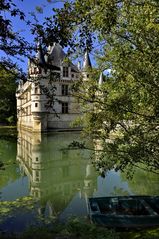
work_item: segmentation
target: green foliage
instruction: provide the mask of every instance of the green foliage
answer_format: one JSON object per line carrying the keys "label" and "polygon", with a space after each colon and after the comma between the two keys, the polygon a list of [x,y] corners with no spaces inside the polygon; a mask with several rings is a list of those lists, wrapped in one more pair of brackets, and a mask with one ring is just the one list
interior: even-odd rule
{"label": "green foliage", "polygon": [[[96,51],[97,55],[98,67],[97,72],[89,72],[90,80],[77,86],[78,90],[77,97],[82,101],[84,114],[83,121],[86,134],[85,135],[96,141],[95,148],[99,148],[97,164],[104,169],[109,169],[113,167],[117,170],[127,170],[129,177],[133,173],[132,166],[147,165],[147,169],[153,171],[158,171],[159,165],[159,148],[158,144],[159,134],[159,86],[158,82],[159,76],[159,65],[158,61],[159,49],[158,47],[159,37],[158,16],[159,2],[152,0],[145,1],[119,0],[81,1],[76,0],[69,5],[71,25],[75,24],[80,26],[79,41],[75,43],[80,46],[80,42],[83,42],[91,48],[96,46],[87,40],[95,34],[101,44],[101,49]],[[102,86],[98,86],[96,78],[99,73],[99,69],[112,71],[106,78]],[[69,13],[67,8],[61,10]],[[84,36],[87,41],[82,41]],[[67,15],[64,22],[67,23]],[[58,12],[59,16],[62,12]]]}
{"label": "green foliage", "polygon": [[[16,130],[12,128],[7,130],[3,128],[0,128],[0,170],[3,170],[1,173],[0,187],[2,187],[6,182],[10,180],[9,177],[10,173],[12,175],[12,179],[14,179],[17,177],[17,173],[14,167],[15,166],[16,156],[16,149],[17,139],[16,134],[17,134]],[[7,174],[4,170],[6,170],[7,168]]]}
{"label": "green foliage", "polygon": [[117,233],[113,230],[98,227],[89,223],[85,220],[83,219],[82,221],[75,219],[71,219],[70,221],[65,224],[56,223],[52,226],[50,228],[44,227],[39,228],[37,227],[33,227],[23,234],[21,238],[33,238],[31,239],[38,238],[40,239],[45,238],[52,239],[50,238],[73,239],[95,239],[93,238],[100,239],[118,239],[120,238],[118,233]]}
{"label": "green foliage", "polygon": [[[89,223],[85,220],[83,220],[71,219],[70,221],[65,224],[56,223],[53,225],[49,227],[45,226],[41,227],[35,226],[37,227],[30,227],[27,231],[20,235],[11,235],[10,238],[8,234],[7,238],[17,239],[16,238],[26,239],[24,238],[37,239],[35,238],[44,239],[42,238],[50,239],[54,238],[59,239],[95,239],[93,238],[100,239],[158,239],[159,231],[158,229],[149,229],[141,230],[126,232],[116,232],[115,230],[102,227],[98,227],[95,225]],[[2,235],[1,234],[1,239],[6,238],[6,234]]]}
{"label": "green foliage", "polygon": [[[95,50],[97,61],[97,70],[90,72],[90,80],[82,84],[78,84],[78,92],[77,96],[83,105],[83,111],[84,115],[83,119],[86,136],[95,141],[95,157],[99,159],[96,165],[104,169],[109,169],[115,166],[115,170],[127,170],[131,177],[132,166],[136,165],[138,166],[146,163],[148,170],[157,171],[159,167],[159,143],[158,145],[159,133],[159,49],[158,45],[159,39],[158,12],[159,6],[159,2],[155,0],[76,0],[74,1],[64,1],[63,8],[57,9],[53,9],[54,13],[52,17],[46,17],[45,22],[41,25],[34,14],[35,24],[32,24],[32,33],[36,40],[40,37],[42,43],[46,46],[58,41],[64,47],[68,45],[71,51]],[[12,22],[8,19],[2,17],[0,22],[3,27],[4,31],[1,31],[1,50],[11,56],[18,55],[27,55],[28,45],[21,37],[12,31]],[[12,123],[15,119],[15,109],[7,97],[12,98],[9,92],[13,92],[13,87],[9,80],[9,87],[5,88],[6,84],[0,86],[0,117],[7,122]],[[22,20],[25,19],[25,14],[17,9],[12,0],[3,0],[0,6],[0,10],[8,11],[11,17],[18,17]],[[109,70],[110,74],[105,77],[105,81],[103,85],[99,87],[96,80],[100,70]],[[37,8],[38,12],[42,12],[42,8]],[[6,61],[2,61],[2,65],[6,65]]]}
{"label": "green foliage", "polygon": [[28,43],[20,33],[20,32],[14,30],[14,19],[16,18],[24,23],[25,21],[27,25],[31,24],[27,20],[24,12],[22,11],[16,6],[15,1],[11,0],[1,0],[0,3],[0,24],[1,28],[0,33],[0,50],[2,53],[0,59],[0,67],[7,69],[8,71],[12,71],[14,69],[18,70],[17,71],[17,76],[18,74],[20,79],[26,79],[26,75],[23,71],[18,65],[17,63],[17,59],[22,59],[23,56],[30,56],[33,50],[33,45]]}
{"label": "green foliage", "polygon": [[113,230],[106,229],[101,227],[97,227],[97,226],[93,224],[89,224],[88,222],[84,221],[80,221],[76,219],[75,219],[71,221],[66,225],[66,230],[72,235],[76,238],[87,239],[87,238],[92,239],[96,238],[99,239],[119,239],[119,235]]}
{"label": "green foliage", "polygon": [[145,230],[141,230],[134,232],[125,232],[121,233],[121,238],[124,239],[158,239],[159,235],[159,230],[157,229],[147,229]]}
{"label": "green foliage", "polygon": [[15,94],[17,85],[16,82],[16,74],[9,72],[2,67],[0,67],[0,123],[3,123],[11,125],[15,124],[16,120],[16,99]]}
{"label": "green foliage", "polygon": [[5,219],[5,218],[13,216],[16,211],[22,209],[22,208],[26,210],[32,210],[34,206],[35,202],[35,200],[34,200],[30,197],[25,197],[18,199],[14,201],[1,201],[0,204],[0,222],[4,221]]}

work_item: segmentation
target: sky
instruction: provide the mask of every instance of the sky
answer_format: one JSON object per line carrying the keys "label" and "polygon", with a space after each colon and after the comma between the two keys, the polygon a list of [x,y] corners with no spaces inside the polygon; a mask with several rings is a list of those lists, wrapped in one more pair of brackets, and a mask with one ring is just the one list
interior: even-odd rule
{"label": "sky", "polygon": [[[26,19],[31,21],[32,23],[33,21],[33,16],[31,16],[31,12],[37,13],[36,14],[36,15],[39,21],[39,23],[41,23],[46,19],[44,18],[54,14],[52,8],[62,8],[64,3],[63,4],[63,0],[62,1],[56,0],[52,0],[50,4],[47,0],[13,0],[13,1],[19,9],[20,10],[25,13],[26,17]],[[27,41],[31,43],[33,43],[33,36],[30,31],[29,28],[24,21],[20,20],[18,16],[16,17],[11,17],[12,25],[13,25],[13,29],[15,32],[19,32],[25,39]],[[21,68],[25,71],[23,72],[27,72],[27,68],[28,64],[27,65],[28,59],[26,58],[20,58],[24,61],[20,61],[16,60],[20,68]],[[38,6],[43,8],[43,13],[38,13],[36,10],[37,5]],[[95,62],[92,56],[91,58],[91,62],[92,60],[93,65],[95,65]],[[12,58],[13,61],[15,61],[15,58]],[[1,56],[3,55],[0,52]]]}
{"label": "sky", "polygon": [[[63,5],[64,4],[60,1],[52,0],[52,3],[48,3],[47,0],[22,0],[24,1],[18,0],[14,0],[14,2],[20,10],[24,12],[26,16],[26,20],[27,19],[31,21],[33,20],[33,18],[30,14],[31,12],[35,12],[39,21],[42,23],[45,18],[45,17],[50,16],[53,14],[52,8],[54,7],[57,8],[61,8]],[[23,21],[19,20],[18,17],[14,17],[16,18],[11,18],[13,19],[14,29],[18,31],[21,31],[22,33],[29,42],[32,38],[32,36],[30,32],[29,31],[29,27],[26,26]],[[39,6],[43,8],[43,13],[37,13],[36,8],[38,6]]]}
{"label": "sky", "polygon": [[[19,9],[20,10],[25,13],[26,17],[26,19],[31,21],[32,23],[33,21],[33,17],[31,16],[31,12],[35,12],[38,19],[41,24],[44,21],[45,17],[50,16],[54,13],[53,12],[52,8],[61,8],[63,5],[62,1],[52,0],[52,3],[48,3],[47,0],[22,0],[24,1],[18,0],[13,0],[13,1]],[[18,16],[16,17],[11,17],[13,28],[13,29],[15,32],[19,32],[25,39],[27,41],[31,43],[33,43],[33,36],[30,31],[29,28],[24,21],[20,20]],[[24,58],[20,58],[24,61],[18,61],[18,64],[26,73],[27,69],[27,63],[28,59]],[[43,13],[37,13],[36,8],[38,6],[43,8]],[[15,60],[13,57],[12,59],[15,61]],[[2,57],[2,52],[1,55]]]}

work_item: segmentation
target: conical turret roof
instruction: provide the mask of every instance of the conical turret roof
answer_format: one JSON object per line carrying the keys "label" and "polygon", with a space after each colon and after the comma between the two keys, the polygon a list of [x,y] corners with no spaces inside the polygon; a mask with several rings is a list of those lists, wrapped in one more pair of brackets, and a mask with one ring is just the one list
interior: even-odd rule
{"label": "conical turret roof", "polygon": [[54,43],[54,45],[53,46],[49,46],[48,51],[49,57],[48,55],[49,61],[51,61],[53,65],[58,66],[62,65],[61,64],[61,63],[65,57],[66,56],[65,53],[62,48],[58,43]]}
{"label": "conical turret roof", "polygon": [[83,66],[83,70],[87,70],[88,68],[92,68],[92,66],[90,58],[88,51],[87,49],[84,56]]}
{"label": "conical turret roof", "polygon": [[100,87],[103,83],[103,73],[101,72],[99,79],[99,82],[98,83]]}

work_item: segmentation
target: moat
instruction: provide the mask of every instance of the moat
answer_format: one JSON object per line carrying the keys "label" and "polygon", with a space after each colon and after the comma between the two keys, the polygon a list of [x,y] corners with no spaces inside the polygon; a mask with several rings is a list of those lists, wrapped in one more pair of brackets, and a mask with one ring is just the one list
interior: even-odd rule
{"label": "moat", "polygon": [[[35,134],[24,131],[20,131],[16,140],[8,140],[7,137],[0,139],[0,161],[4,163],[4,167],[0,172],[0,194],[1,206],[0,231],[22,231],[27,227],[35,223],[36,216],[50,220],[57,219],[62,222],[72,217],[83,217],[87,218],[88,214],[87,205],[87,201],[89,197],[107,196],[116,195],[159,195],[159,176],[155,174],[146,172],[140,169],[136,170],[133,179],[128,180],[123,173],[112,171],[106,172],[104,178],[98,174],[92,164],[92,159],[90,159],[90,152],[86,150],[75,149],[73,150],[67,150],[68,145],[74,140],[81,140],[80,133],[72,132],[65,132],[41,134]],[[29,210],[25,211],[18,207],[10,215],[10,211],[7,213],[3,207],[5,202],[13,204],[17,199],[24,200],[29,196],[37,201]]]}

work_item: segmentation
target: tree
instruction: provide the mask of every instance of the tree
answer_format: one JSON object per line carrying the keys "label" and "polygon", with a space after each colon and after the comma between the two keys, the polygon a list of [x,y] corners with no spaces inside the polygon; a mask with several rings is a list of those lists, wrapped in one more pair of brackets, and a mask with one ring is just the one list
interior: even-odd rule
{"label": "tree", "polygon": [[[76,24],[75,32],[78,32],[79,40],[76,45],[80,44],[84,35],[86,40],[82,43],[91,50],[96,46],[90,41],[91,37],[97,37],[101,48],[96,49],[98,65],[96,73],[90,71],[90,79],[87,83],[87,92],[79,83],[78,92],[78,96],[85,106],[84,111],[84,130],[89,137],[96,141],[96,146],[100,146],[100,150],[98,150],[98,157],[100,160],[96,162],[96,167],[107,169],[113,168],[123,170],[129,167],[128,173],[132,173],[132,166],[135,165],[157,172],[159,167],[159,82],[159,21],[158,17],[159,7],[159,2],[154,0],[99,0],[79,1],[77,0],[71,3],[67,3],[68,7],[58,12],[57,19],[61,19],[61,14],[67,16],[69,11],[69,19],[65,18],[65,25],[68,19],[69,28],[73,28]],[[107,75],[105,81],[102,86],[98,86],[96,79],[99,74],[99,70],[111,70],[111,74]],[[107,154],[107,159],[104,158]]]}
{"label": "tree", "polygon": [[[1,25],[0,34],[0,52],[2,53],[0,59],[0,65],[8,70],[12,69],[16,69],[18,78],[26,81],[27,76],[19,66],[18,67],[17,60],[22,60],[26,57],[34,61],[34,56],[37,49],[38,42],[40,41],[43,46],[43,50],[45,51],[47,46],[52,44],[55,42],[59,43],[64,47],[70,43],[71,44],[70,40],[72,35],[72,31],[68,27],[68,23],[67,26],[59,19],[55,19],[54,15],[54,11],[58,11],[58,9],[53,9],[53,16],[49,17],[45,17],[44,23],[40,23],[37,16],[35,12],[31,12],[32,17],[32,21],[28,20],[25,14],[25,12],[20,10],[14,2],[13,0],[2,0],[0,3],[0,27]],[[15,31],[13,19],[15,18],[19,18],[19,20],[24,22],[24,26],[28,29],[33,36],[33,44],[29,43],[21,34],[20,32]],[[42,7],[36,5],[36,11],[42,14],[43,10]],[[47,0],[48,2],[52,3],[51,1]],[[38,62],[33,62],[36,64]],[[55,3],[59,1],[55,1]]]}
{"label": "tree", "polygon": [[[36,17],[35,13],[32,13],[33,21],[31,22],[27,20],[24,12],[18,9],[16,5],[13,0],[2,0],[0,3],[0,27],[1,25],[0,34],[0,50],[1,54],[0,61],[0,121],[7,123],[16,123],[16,101],[15,97],[16,87],[16,82],[20,79],[25,82],[27,78],[27,74],[18,66],[17,62],[25,57],[29,58],[34,61],[35,65],[40,65],[40,63],[35,60],[33,55],[37,49],[37,43],[39,38],[44,47],[52,44],[55,40],[59,42],[65,47],[67,38],[67,42],[70,37],[70,33],[67,30],[64,25],[62,26],[58,22],[58,28],[56,22],[54,23],[48,18],[45,19],[45,23],[41,25]],[[18,17],[20,21],[23,21],[30,30],[33,35],[35,43],[31,44],[22,37],[20,33],[14,30],[14,26],[13,19]],[[42,66],[41,67],[49,68],[49,65]],[[33,78],[29,80],[34,80]]]}
{"label": "tree", "polygon": [[[158,140],[159,138],[158,126],[159,128],[159,85],[158,81],[159,77],[159,69],[158,65],[159,49],[158,45],[159,39],[159,21],[158,16],[159,2],[155,0],[82,0],[84,1],[77,0],[73,1],[65,1],[63,9],[54,9],[54,17],[46,18],[44,25],[37,22],[33,25],[32,33],[41,38],[41,42],[46,46],[54,41],[59,41],[63,47],[68,43],[71,50],[75,51],[92,50],[96,53],[98,65],[95,71],[90,72],[90,79],[84,90],[79,83],[78,96],[85,106],[83,118],[84,122],[86,135],[97,142],[100,146],[98,167],[109,168],[115,167],[116,170],[123,170],[130,166],[130,173],[132,169],[132,165],[145,166],[145,162],[148,168],[157,171],[159,164],[158,158],[159,154]],[[10,0],[3,0],[1,5],[3,9],[9,10],[12,16],[19,15],[23,20],[23,15],[19,12],[14,10],[14,6]],[[11,43],[15,42],[20,43],[16,36],[12,42],[10,32],[10,23],[8,32],[7,22],[2,21],[5,27],[6,34],[1,38],[5,43],[7,38]],[[107,75],[104,83],[99,87],[97,83],[97,79],[101,70],[108,70],[112,73]],[[107,160],[103,159],[107,154]],[[25,46],[22,44],[22,51]]]}
{"label": "tree", "polygon": [[[25,19],[25,13],[19,10],[19,9],[14,2],[15,1],[9,0],[2,0],[0,3],[0,27],[1,25],[0,34],[0,49],[1,55],[0,62],[0,66],[8,70],[13,69],[11,70],[16,69],[17,73],[15,74],[20,78],[24,80],[26,79],[26,75],[20,67],[18,66],[17,61],[18,60],[22,57],[26,57],[30,56],[32,52],[35,48],[33,44],[29,44],[21,35],[20,33],[14,30],[13,19],[14,18],[18,17],[21,21],[25,21],[28,26],[30,22]],[[13,70],[12,73],[14,72]]]}
{"label": "tree", "polygon": [[2,123],[11,124],[15,124],[16,122],[16,100],[15,93],[17,85],[16,80],[16,76],[10,72],[6,71],[4,68],[0,67],[0,122]]}

